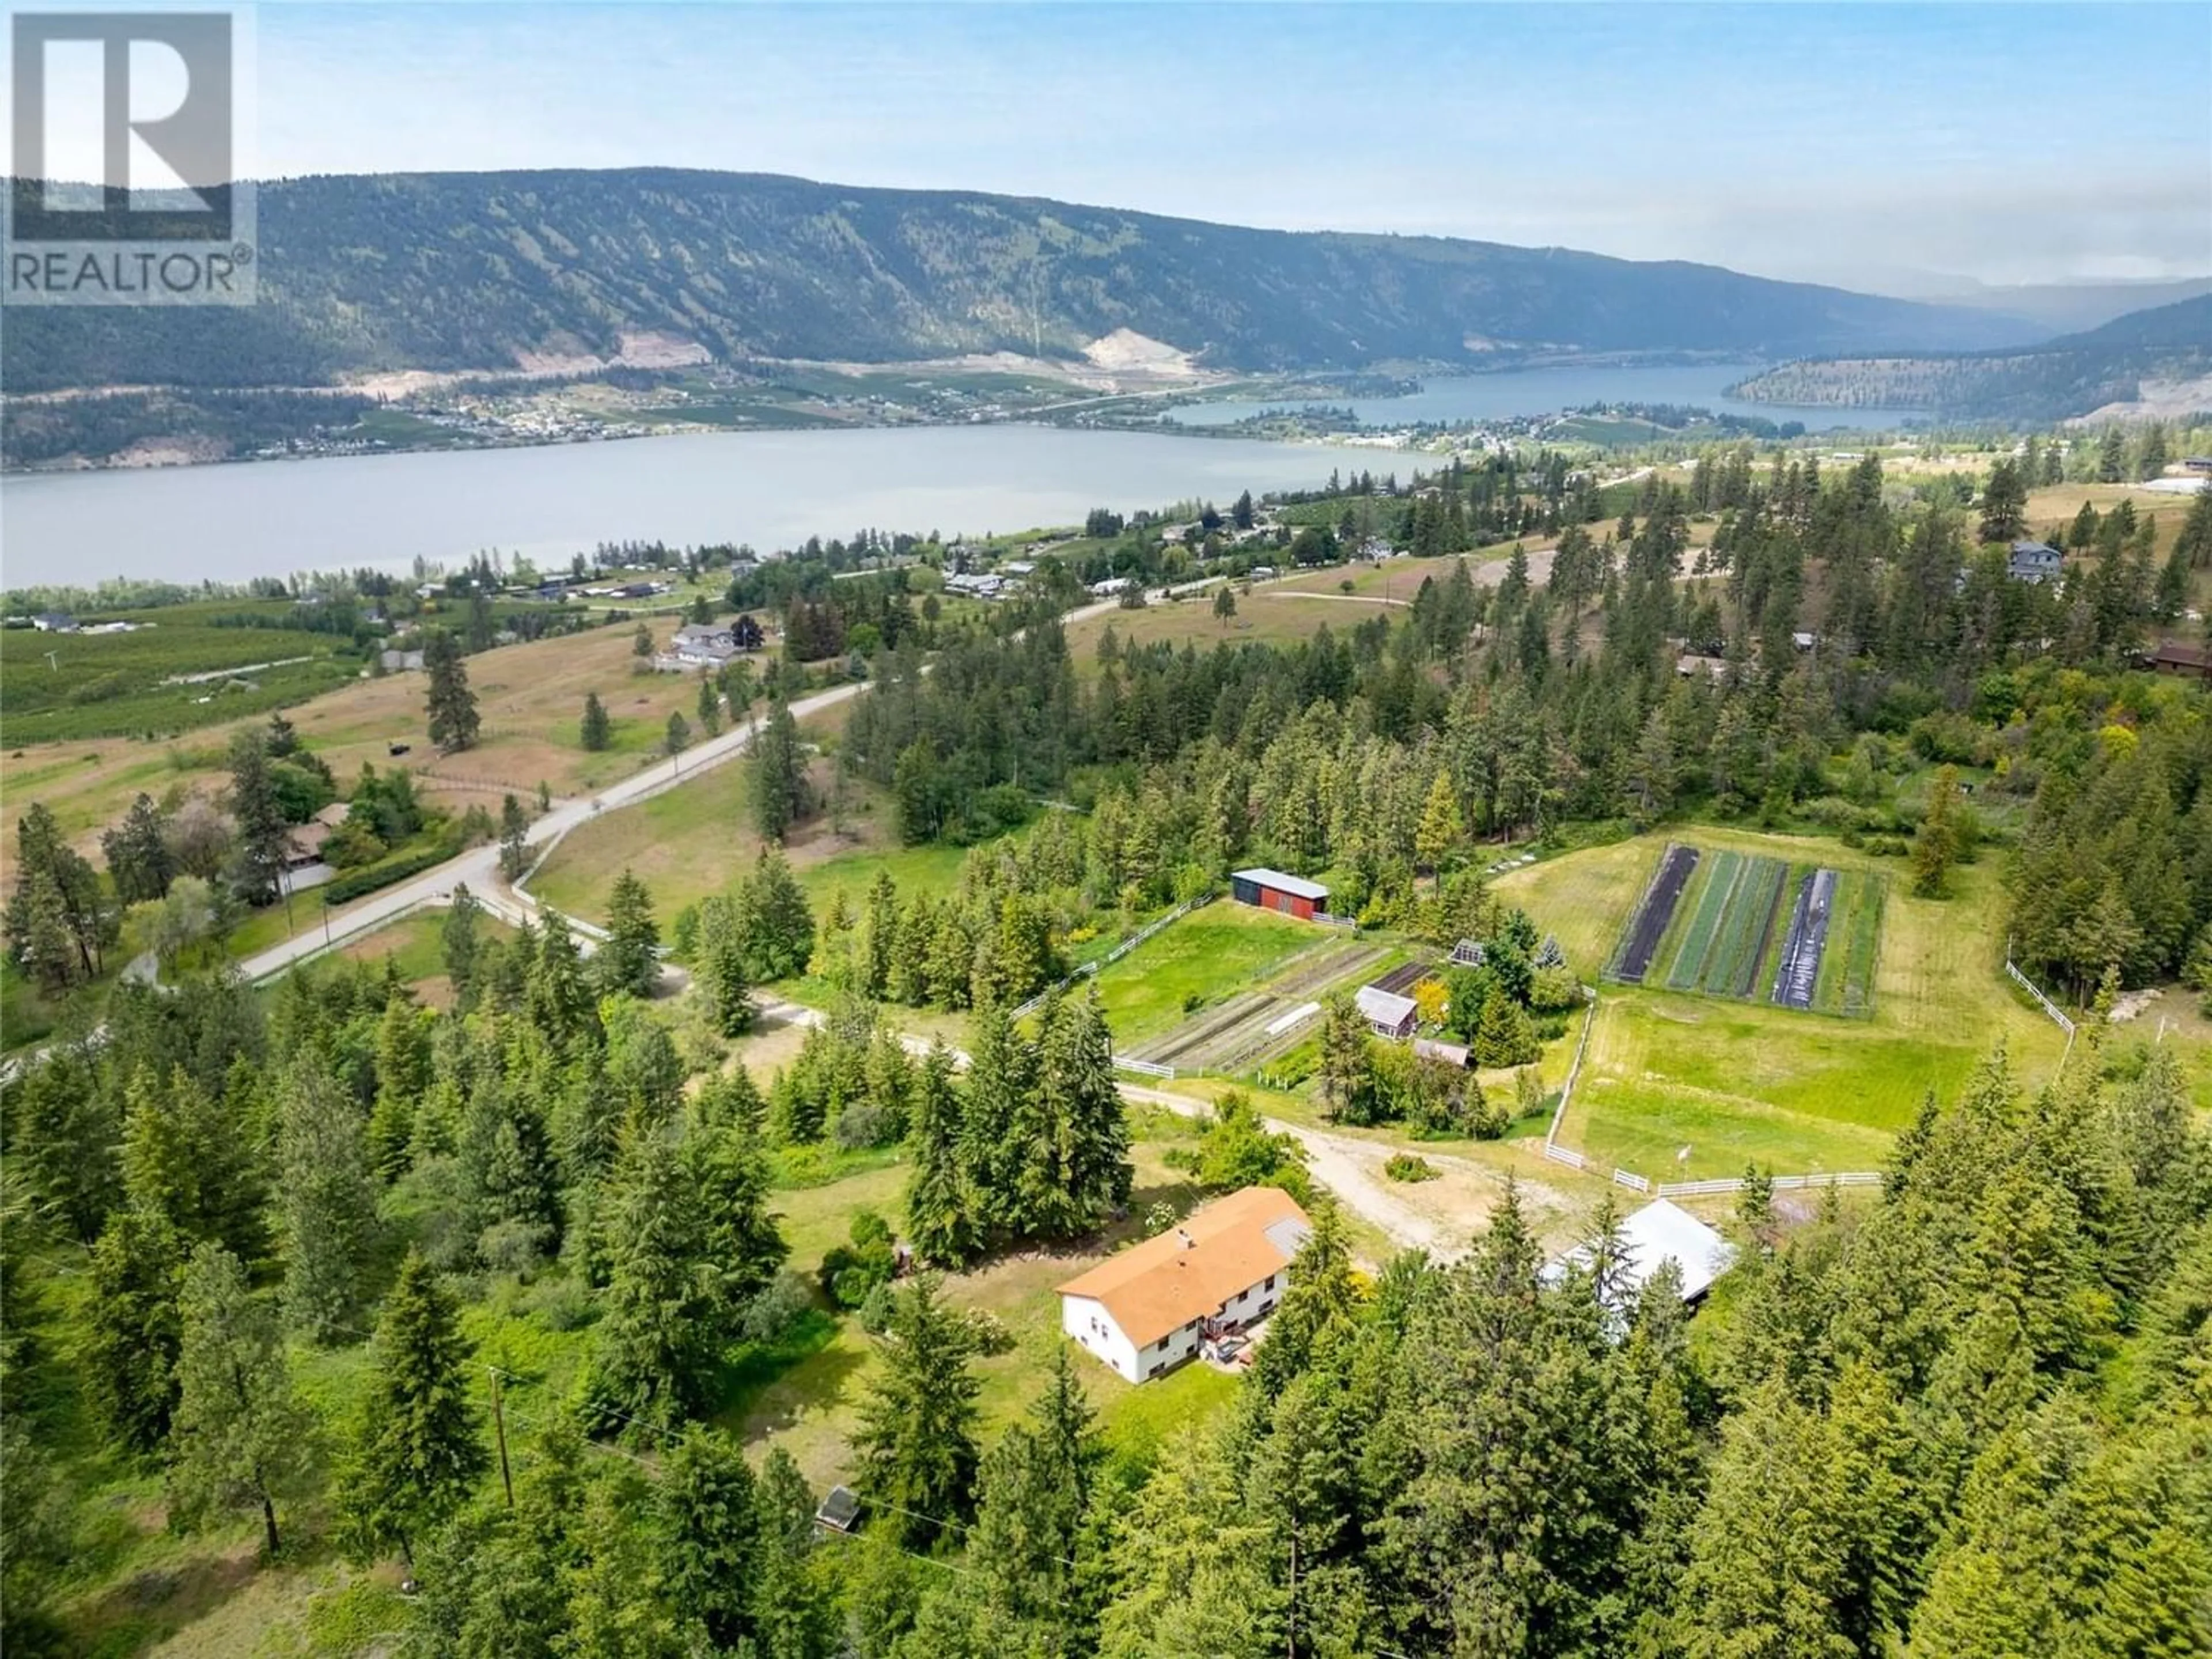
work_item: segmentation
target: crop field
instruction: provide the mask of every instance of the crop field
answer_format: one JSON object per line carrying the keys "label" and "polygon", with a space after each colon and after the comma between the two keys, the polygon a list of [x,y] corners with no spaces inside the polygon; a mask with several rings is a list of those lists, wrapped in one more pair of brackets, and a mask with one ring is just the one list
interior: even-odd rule
{"label": "crop field", "polygon": [[1210,905],[1182,919],[1097,975],[1095,981],[1119,1048],[1140,1055],[1224,997],[1271,981],[1299,955],[1319,945],[1341,943],[1340,938],[1320,925],[1224,901]]}
{"label": "crop field", "polygon": [[1765,1000],[1793,1010],[1861,1017],[1871,1012],[1885,882],[1872,871],[1849,872],[1732,848],[1707,849],[1671,842],[1663,851],[1640,903],[1620,932],[1607,975],[1615,982],[1745,1000]]}
{"label": "crop field", "polygon": [[[1174,1066],[1178,1073],[1230,1072],[1261,1062],[1309,1036],[1322,996],[1343,983],[1364,980],[1392,956],[1389,947],[1339,937],[1319,939],[1293,956],[1264,982],[1206,1008],[1160,1037],[1124,1048],[1133,1058]],[[1176,927],[1186,927],[1196,918],[1187,918]],[[1428,969],[1419,965],[1416,976]]]}
{"label": "crop field", "polygon": [[14,629],[0,631],[0,708],[5,708],[8,745],[149,732],[173,733],[295,702],[350,680],[362,665],[349,636],[285,626],[295,608],[288,602],[237,599],[205,602],[85,617],[88,623],[132,621],[137,630],[119,634],[47,633]]}
{"label": "crop field", "polygon": [[[1876,1168],[1929,1090],[1948,1098],[2000,1042],[2031,1083],[2047,1078],[2063,1048],[2063,1035],[2014,993],[2002,975],[2003,908],[1996,860],[1959,868],[1955,896],[1943,902],[1917,898],[1890,883],[1884,861],[1832,842],[1699,827],[1698,884],[1677,895],[1668,939],[1644,982],[1603,984],[1582,1071],[1560,1131],[1563,1142],[1599,1162],[1663,1179],[1739,1175],[1752,1159],[1783,1173]],[[1643,837],[1547,860],[1500,878],[1495,890],[1562,939],[1572,961],[1604,963],[1638,918],[1670,852],[1662,837]],[[1855,1018],[1817,1020],[1770,1000],[1783,949],[1806,878],[1822,868],[1835,875],[1811,1008]],[[1714,929],[1696,991],[1673,990],[1668,976],[1723,852],[1737,854],[1736,902]],[[1784,879],[1748,997],[1714,996],[1703,984],[1734,950],[1739,984],[1764,886],[1775,878],[1761,863],[1781,866]]]}

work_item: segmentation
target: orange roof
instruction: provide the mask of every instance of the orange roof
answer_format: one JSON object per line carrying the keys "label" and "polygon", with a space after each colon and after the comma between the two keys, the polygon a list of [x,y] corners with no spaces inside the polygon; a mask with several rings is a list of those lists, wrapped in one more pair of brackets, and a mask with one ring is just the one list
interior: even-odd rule
{"label": "orange roof", "polygon": [[1232,1297],[1284,1269],[1311,1227],[1297,1202],[1279,1188],[1252,1186],[1198,1210],[1176,1228],[1126,1249],[1058,1288],[1060,1295],[1085,1297],[1102,1303],[1125,1335],[1141,1349],[1192,1321],[1213,1315]]}

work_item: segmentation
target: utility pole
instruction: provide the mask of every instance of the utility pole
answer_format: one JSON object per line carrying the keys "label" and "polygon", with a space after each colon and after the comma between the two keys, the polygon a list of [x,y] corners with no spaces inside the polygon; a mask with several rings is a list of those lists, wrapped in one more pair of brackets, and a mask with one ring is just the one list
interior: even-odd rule
{"label": "utility pole", "polygon": [[498,1454],[506,1505],[511,1510],[515,1506],[504,1421],[499,1370],[495,1367],[489,1370],[491,1401],[495,1419]]}

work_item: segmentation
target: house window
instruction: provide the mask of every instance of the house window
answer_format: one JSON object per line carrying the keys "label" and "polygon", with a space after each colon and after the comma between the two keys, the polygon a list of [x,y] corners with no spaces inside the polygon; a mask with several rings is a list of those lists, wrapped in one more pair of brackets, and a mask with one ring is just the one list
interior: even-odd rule
{"label": "house window", "polygon": [[1265,1280],[1263,1288],[1265,1291],[1271,1293],[1275,1290],[1277,1284],[1277,1276],[1272,1274]]}
{"label": "house window", "polygon": [[1161,1376],[1164,1370],[1164,1361],[1152,1364],[1147,1373],[1148,1378],[1156,1378]]}

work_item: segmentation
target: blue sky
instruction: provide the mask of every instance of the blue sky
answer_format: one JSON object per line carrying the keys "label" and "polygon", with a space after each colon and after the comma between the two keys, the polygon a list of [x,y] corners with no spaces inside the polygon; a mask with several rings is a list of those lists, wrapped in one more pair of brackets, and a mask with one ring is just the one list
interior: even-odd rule
{"label": "blue sky", "polygon": [[263,173],[654,164],[787,173],[853,184],[1003,190],[1255,225],[1438,234],[1722,263],[1759,272],[1908,288],[1908,272],[1948,272],[1992,283],[2179,276],[2212,270],[2212,4],[1747,5],[836,5],[334,4],[276,0],[258,9],[258,158]]}

